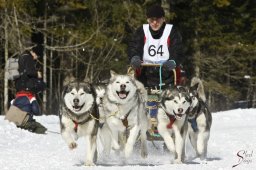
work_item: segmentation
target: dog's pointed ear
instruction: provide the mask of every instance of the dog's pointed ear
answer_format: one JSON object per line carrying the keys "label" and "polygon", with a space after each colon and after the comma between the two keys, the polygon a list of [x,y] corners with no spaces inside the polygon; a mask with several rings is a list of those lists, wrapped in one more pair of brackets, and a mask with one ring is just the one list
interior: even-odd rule
{"label": "dog's pointed ear", "polygon": [[193,87],[192,85],[190,89],[193,90],[197,91],[198,89],[199,83],[194,84]]}
{"label": "dog's pointed ear", "polygon": [[83,81],[87,83],[88,83],[92,82],[89,80],[91,79],[85,76],[85,77]]}
{"label": "dog's pointed ear", "polygon": [[161,94],[160,95],[160,99],[161,99],[165,96],[166,96],[168,90],[163,90]]}
{"label": "dog's pointed ear", "polygon": [[117,74],[115,71],[111,70],[110,71],[111,78],[115,77]]}
{"label": "dog's pointed ear", "polygon": [[64,87],[65,86],[69,84],[71,82],[75,81],[75,78],[72,73],[68,73],[65,77],[64,81],[63,82]]}
{"label": "dog's pointed ear", "polygon": [[133,78],[135,78],[135,72],[133,68],[131,66],[129,69],[128,67],[127,74],[127,75]]}
{"label": "dog's pointed ear", "polygon": [[189,91],[186,87],[182,86],[177,86],[177,88],[180,92],[187,93]]}

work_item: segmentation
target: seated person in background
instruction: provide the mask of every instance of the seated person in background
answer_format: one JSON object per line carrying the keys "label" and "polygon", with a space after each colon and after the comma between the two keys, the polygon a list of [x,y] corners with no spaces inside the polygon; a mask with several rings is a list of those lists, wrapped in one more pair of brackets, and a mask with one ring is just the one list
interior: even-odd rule
{"label": "seated person in background", "polygon": [[26,112],[29,114],[29,118],[27,122],[23,125],[18,127],[28,130],[35,133],[44,134],[47,129],[44,126],[37,122],[33,119],[33,115],[41,115],[41,113],[39,105],[36,99],[36,94],[41,92],[46,89],[46,84],[43,82],[41,72],[37,71],[36,67],[36,63],[38,58],[43,56],[43,47],[42,45],[38,45],[34,47],[30,51],[26,51],[19,56],[19,69],[20,77],[15,80],[16,93],[16,97],[14,101],[13,100],[13,105]]}
{"label": "seated person in background", "polygon": [[155,87],[159,88],[160,80],[159,67],[145,67],[141,70],[141,63],[152,64],[162,64],[161,76],[163,85],[167,86],[173,83],[173,74],[172,70],[176,68],[176,66],[180,66],[182,59],[183,61],[182,42],[182,38],[176,27],[170,24],[167,24],[165,20],[165,13],[162,7],[158,5],[152,5],[147,11],[146,15],[148,24],[145,24],[137,29],[130,42],[128,46],[128,55],[131,66],[136,70],[136,75],[139,81],[143,83],[145,87]]}

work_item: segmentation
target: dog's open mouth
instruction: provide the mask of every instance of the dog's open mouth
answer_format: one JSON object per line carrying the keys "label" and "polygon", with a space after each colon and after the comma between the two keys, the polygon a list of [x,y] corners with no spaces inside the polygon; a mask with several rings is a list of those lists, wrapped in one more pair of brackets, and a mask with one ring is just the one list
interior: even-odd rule
{"label": "dog's open mouth", "polygon": [[74,111],[78,112],[79,111],[83,108],[84,104],[82,105],[74,105],[73,107]]}
{"label": "dog's open mouth", "polygon": [[176,119],[181,119],[184,114],[178,114],[174,112],[176,111],[173,111],[174,115],[175,115]]}
{"label": "dog's open mouth", "polygon": [[129,92],[123,90],[118,92],[117,90],[116,92],[120,99],[124,99],[127,98],[127,97],[129,93]]}

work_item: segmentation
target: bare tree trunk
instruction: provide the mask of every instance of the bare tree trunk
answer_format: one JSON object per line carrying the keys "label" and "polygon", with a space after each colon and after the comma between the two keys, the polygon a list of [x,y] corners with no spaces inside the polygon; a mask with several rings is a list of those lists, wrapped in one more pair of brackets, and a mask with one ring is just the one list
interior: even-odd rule
{"label": "bare tree trunk", "polygon": [[[50,76],[49,89],[49,93],[48,100],[50,108],[49,109],[51,113],[53,111],[52,107],[53,93],[53,52],[51,49],[50,54],[50,69],[49,67],[50,71],[49,76]],[[51,35],[51,45],[53,45],[53,35]]]}
{"label": "bare tree trunk", "polygon": [[78,49],[76,49],[75,52],[76,56],[75,54],[76,57],[74,58],[75,68],[75,77],[78,78]]}
{"label": "bare tree trunk", "polygon": [[[8,57],[8,30],[7,15],[7,8],[5,8],[4,24],[4,28],[5,40],[5,63],[7,63]],[[8,109],[8,100],[9,96],[8,95],[8,80],[6,76],[4,79],[4,113],[6,113]]]}
{"label": "bare tree trunk", "polygon": [[[47,61],[46,48],[44,48],[43,64],[43,79],[46,84],[47,84]],[[43,114],[46,114],[47,109],[46,107],[47,103],[46,105],[47,99],[47,90],[45,90],[43,94],[43,110],[45,113]],[[47,9],[48,3],[45,3],[45,10],[44,21],[45,19],[44,24],[44,29],[47,30]],[[47,39],[46,37],[48,36],[44,35],[44,42],[45,46],[47,43]]]}
{"label": "bare tree trunk", "polygon": [[18,38],[19,48],[21,54],[23,50],[23,49],[20,36],[20,32],[18,22],[16,10],[16,7],[15,6],[13,7],[14,11],[14,15],[16,27]]}
{"label": "bare tree trunk", "polygon": [[[230,105],[230,100],[227,96],[226,98],[226,109],[230,108],[230,107],[231,103]],[[227,79],[227,86],[230,87],[230,76],[229,77],[228,75]],[[227,72],[229,73],[227,74],[230,75],[230,65],[229,65],[227,69],[228,69]]]}
{"label": "bare tree trunk", "polygon": [[93,80],[91,78],[91,74],[89,77],[90,70],[92,74],[92,68],[93,70],[92,63],[92,59],[94,51],[95,50],[91,50],[90,52],[90,56],[87,66],[85,77],[87,80],[87,78],[91,80],[89,81]]}

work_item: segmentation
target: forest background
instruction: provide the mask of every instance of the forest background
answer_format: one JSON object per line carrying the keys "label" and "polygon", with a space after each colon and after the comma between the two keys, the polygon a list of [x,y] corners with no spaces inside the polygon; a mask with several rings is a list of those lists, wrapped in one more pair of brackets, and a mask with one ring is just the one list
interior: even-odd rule
{"label": "forest background", "polygon": [[8,58],[17,56],[25,50],[29,49],[36,44],[43,44],[45,48],[45,54],[38,64],[43,74],[44,79],[47,83],[47,90],[42,94],[38,95],[44,114],[57,114],[64,78],[71,73],[81,80],[85,78],[97,82],[108,78],[110,68],[124,75],[128,68],[127,45],[132,34],[140,26],[146,22],[145,11],[150,4],[159,3],[164,8],[168,22],[177,25],[183,37],[185,58],[184,68],[189,81],[193,75],[199,76],[204,82],[208,105],[212,111],[226,110],[238,107],[256,107],[256,0],[250,0],[0,0],[0,110],[3,115],[8,108],[10,100],[14,98],[15,91],[13,83],[5,78],[5,64]]}

